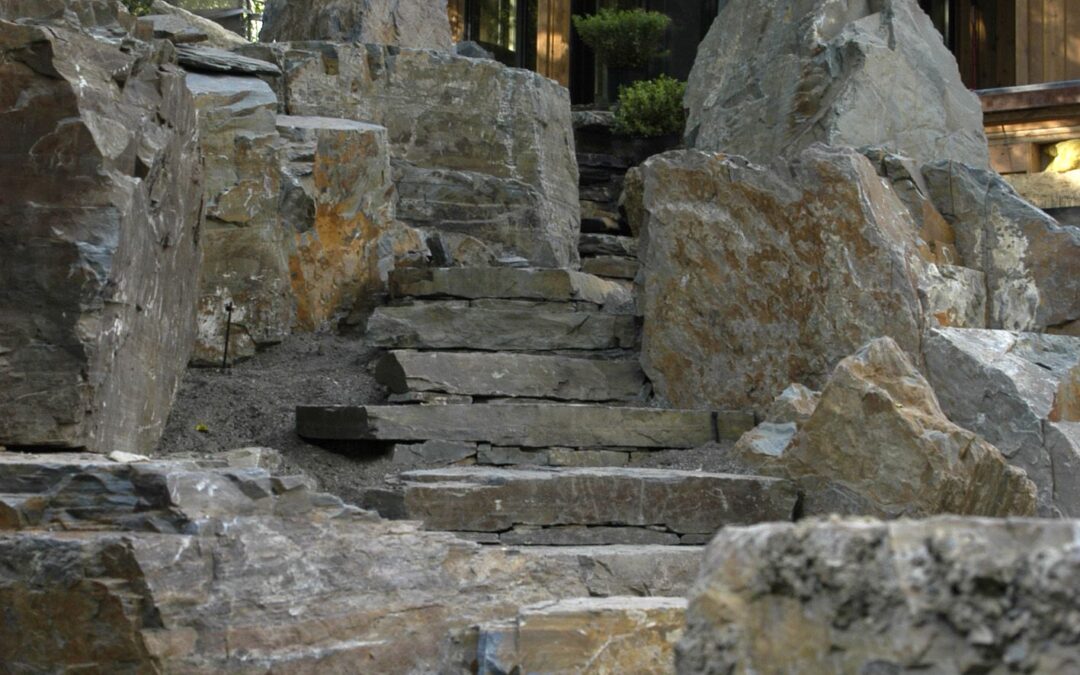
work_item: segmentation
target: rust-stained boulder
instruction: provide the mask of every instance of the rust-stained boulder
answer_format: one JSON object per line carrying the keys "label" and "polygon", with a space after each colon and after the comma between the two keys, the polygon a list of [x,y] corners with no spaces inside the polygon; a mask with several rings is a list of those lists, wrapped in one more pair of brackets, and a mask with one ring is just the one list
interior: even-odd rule
{"label": "rust-stained boulder", "polygon": [[[138,44],[127,49],[59,25],[47,28],[1,21],[0,26],[0,234],[0,445],[83,447],[99,452],[145,452],[157,443],[192,346],[200,245],[201,180],[194,105],[167,47]],[[0,15],[49,8],[86,22],[108,22],[128,15],[114,3],[6,3],[0,6]]]}
{"label": "rust-stained boulder", "polygon": [[854,147],[881,145],[922,162],[950,159],[983,169],[989,168],[989,154],[978,98],[963,84],[955,60],[932,23],[914,0],[729,0],[702,43],[686,90],[688,146],[741,155],[762,163],[792,157],[814,143]]}
{"label": "rust-stained boulder", "polygon": [[324,40],[338,42],[353,42],[438,50],[449,52],[453,47],[447,4],[447,0],[269,0],[266,4],[260,40],[264,42],[307,40]]}
{"label": "rust-stained boulder", "polygon": [[970,519],[943,517],[923,521],[819,520],[723,529],[709,548],[700,578],[690,596],[687,629],[677,648],[677,672],[683,675],[730,673],[888,673],[898,675],[922,673],[1059,673],[1075,671],[1080,664],[1076,646],[1080,633],[1075,611],[1080,599],[1080,528],[1075,521]]}
{"label": "rust-stained boulder", "polygon": [[892,339],[882,337],[840,363],[823,392],[815,412],[799,430],[780,458],[773,460],[765,471],[797,480],[803,487],[805,513],[814,514],[835,512],[882,517],[918,517],[946,513],[989,516],[1034,515],[1036,506],[1036,486],[1022,470],[1009,465],[999,450],[979,436],[950,422],[942,411],[932,388]]}
{"label": "rust-stained boulder", "polygon": [[920,300],[920,285],[929,277],[908,212],[888,186],[883,184],[866,158],[852,150],[816,146],[802,153],[785,173],[760,167],[738,158],[687,150],[653,157],[643,166],[645,222],[643,237],[640,306],[644,316],[642,363],[658,394],[678,407],[764,408],[792,381],[820,389],[835,364],[873,338],[889,335],[907,352],[917,356],[926,312]]}
{"label": "rust-stained boulder", "polygon": [[580,222],[578,177],[568,91],[534,72],[506,67],[495,61],[462,57],[428,50],[317,42],[251,45],[243,54],[275,62],[285,74],[279,91],[288,115],[344,118],[386,126],[398,192],[397,217],[407,224],[456,238],[466,234],[489,246],[496,257],[521,256],[540,267],[567,267],[576,264]]}

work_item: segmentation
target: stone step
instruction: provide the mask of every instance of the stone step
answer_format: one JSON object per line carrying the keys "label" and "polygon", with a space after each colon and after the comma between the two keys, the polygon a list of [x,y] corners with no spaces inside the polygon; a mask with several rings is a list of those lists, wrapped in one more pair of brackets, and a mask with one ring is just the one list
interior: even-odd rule
{"label": "stone step", "polygon": [[301,406],[297,408],[297,433],[311,440],[444,441],[461,441],[522,448],[568,447],[573,448],[692,448],[718,439],[736,439],[753,427],[753,415],[746,413],[697,411],[576,404],[547,404],[523,403],[514,405]]}
{"label": "stone step", "polygon": [[686,598],[662,597],[610,597],[606,598],[576,598],[541,603],[521,608],[515,618],[479,626],[477,655],[478,673],[485,675],[512,673],[576,674],[583,673],[674,673],[675,648],[686,625]]}
{"label": "stone step", "polygon": [[582,259],[582,270],[600,277],[618,279],[635,279],[639,266],[638,259],[621,256],[604,255]]}
{"label": "stone step", "polygon": [[514,545],[703,544],[721,527],[768,521],[791,521],[797,499],[796,487],[787,480],[766,477],[654,469],[610,468],[530,469],[498,469],[474,466],[404,472],[400,477],[404,482],[404,517],[423,522],[426,529],[487,534],[483,541]]}
{"label": "stone step", "polygon": [[638,258],[638,239],[633,237],[593,233],[581,233],[579,240],[579,251],[582,256],[620,256],[626,258]]}
{"label": "stone step", "polygon": [[389,278],[390,291],[393,297],[487,299],[520,299],[556,302],[585,302],[600,306],[621,306],[633,301],[624,289],[610,281],[585,273],[563,269],[549,269],[494,267],[457,267],[453,268],[404,268],[391,271]]}
{"label": "stone step", "polygon": [[634,316],[597,312],[548,310],[542,307],[533,307],[489,309],[450,302],[446,303],[432,302],[401,306],[378,307],[367,323],[367,337],[373,346],[398,349],[468,349],[486,351],[540,351],[632,349],[636,346],[637,332]]}
{"label": "stone step", "polygon": [[625,595],[686,597],[695,581],[704,557],[705,546],[619,545],[596,546],[534,546],[512,547],[508,549],[531,560],[557,562],[580,569],[589,594],[598,597]]}
{"label": "stone step", "polygon": [[513,397],[546,398],[576,401],[627,401],[640,399],[646,384],[645,377],[636,360],[599,360],[550,355],[535,355],[502,353],[424,352],[395,350],[388,353],[376,364],[375,377],[393,393],[402,395],[414,392],[434,392],[483,397]]}

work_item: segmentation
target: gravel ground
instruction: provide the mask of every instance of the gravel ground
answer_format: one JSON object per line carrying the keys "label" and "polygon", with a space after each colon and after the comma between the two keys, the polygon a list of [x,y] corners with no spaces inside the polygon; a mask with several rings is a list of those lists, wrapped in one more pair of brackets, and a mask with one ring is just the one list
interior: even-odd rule
{"label": "gravel ground", "polygon": [[[299,404],[369,404],[385,402],[386,393],[371,376],[369,365],[378,352],[358,338],[328,333],[295,335],[228,370],[197,368],[187,372],[156,455],[189,454],[204,456],[242,447],[260,446],[278,449],[285,461],[280,473],[304,473],[318,480],[321,488],[353,503],[361,504],[360,492],[366,488],[386,486],[386,480],[411,467],[392,463],[386,448],[378,444],[357,442],[321,447],[308,443],[295,434],[294,407]],[[698,471],[741,473],[724,458],[731,442],[710,444],[696,449],[653,452],[634,466]]]}

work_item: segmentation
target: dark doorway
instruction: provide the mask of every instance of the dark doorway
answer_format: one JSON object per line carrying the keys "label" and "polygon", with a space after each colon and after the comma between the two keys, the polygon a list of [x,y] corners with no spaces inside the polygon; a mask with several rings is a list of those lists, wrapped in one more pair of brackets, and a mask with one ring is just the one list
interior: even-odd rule
{"label": "dark doorway", "polygon": [[509,66],[530,69],[536,69],[537,15],[537,0],[472,0],[466,4],[467,36],[494,54],[498,60]]}

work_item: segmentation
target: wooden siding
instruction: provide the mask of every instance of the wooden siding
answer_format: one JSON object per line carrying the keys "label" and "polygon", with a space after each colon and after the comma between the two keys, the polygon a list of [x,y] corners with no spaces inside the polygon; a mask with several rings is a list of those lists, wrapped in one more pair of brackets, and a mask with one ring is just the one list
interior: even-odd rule
{"label": "wooden siding", "polygon": [[1015,16],[1016,38],[1015,48],[1016,72],[1016,84],[1021,85],[1076,79],[1080,79],[1080,3],[1075,0],[1015,0]]}
{"label": "wooden siding", "polygon": [[451,28],[452,38],[455,42],[459,42],[465,39],[466,33],[466,0],[449,0],[448,5],[448,11]]}
{"label": "wooden siding", "polygon": [[571,0],[539,0],[537,22],[537,72],[564,85],[569,88],[570,74]]}

